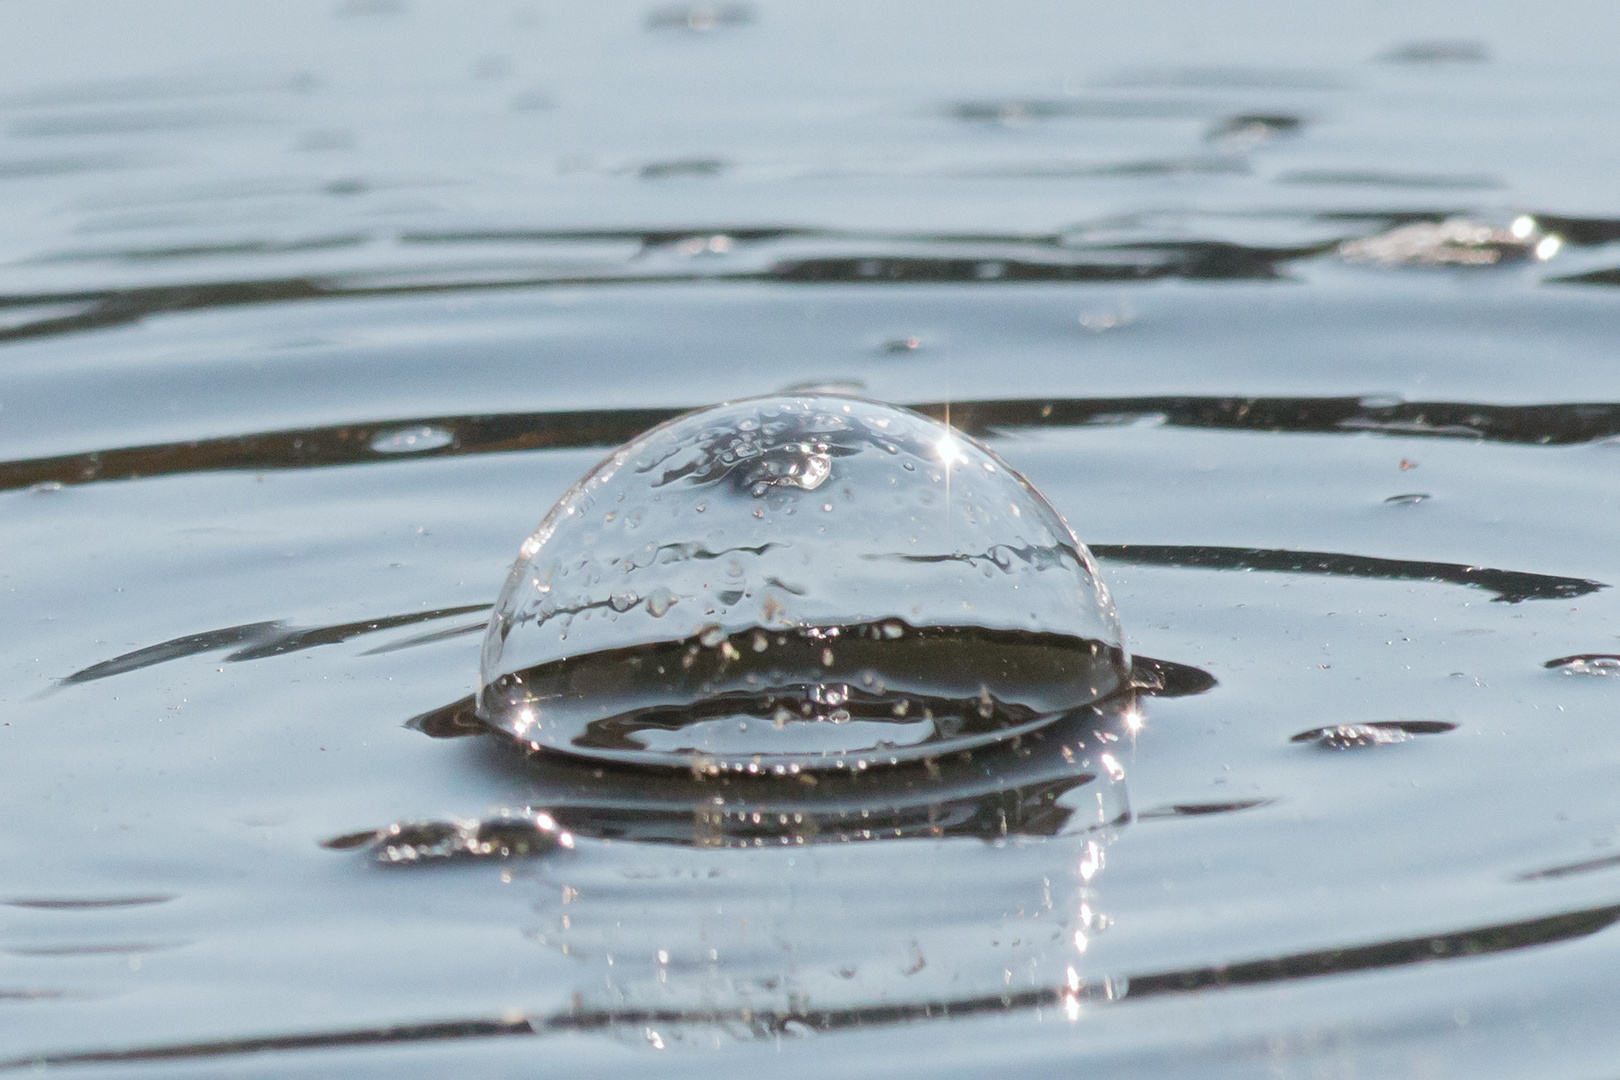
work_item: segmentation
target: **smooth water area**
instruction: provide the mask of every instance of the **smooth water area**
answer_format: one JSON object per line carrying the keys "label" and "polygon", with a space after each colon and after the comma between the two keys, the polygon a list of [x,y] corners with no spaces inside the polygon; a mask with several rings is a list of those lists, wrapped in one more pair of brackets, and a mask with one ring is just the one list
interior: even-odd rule
{"label": "smooth water area", "polygon": [[[1122,1076],[1609,1076],[1620,1045],[1610,1020],[1620,916],[1617,702],[1620,406],[1607,378],[1619,332],[1615,16],[1605,5],[1400,4],[1333,12],[1283,4],[1090,6],[461,4],[368,0],[263,6],[12,3],[0,15],[0,489],[0,1066],[90,1076],[784,1075],[975,1076],[1006,1069]],[[1118,613],[1133,691],[968,751],[866,768],[761,777],[527,752],[478,717],[480,643],[519,544],[603,455],[692,408],[768,394],[853,396],[913,408],[984,444],[1043,495],[1089,548]],[[756,611],[703,646],[704,621],[657,640],[752,655]],[[987,625],[847,609],[812,624],[948,628]],[[987,566],[953,558],[917,571],[983,574]],[[979,721],[977,678],[953,699]]]}

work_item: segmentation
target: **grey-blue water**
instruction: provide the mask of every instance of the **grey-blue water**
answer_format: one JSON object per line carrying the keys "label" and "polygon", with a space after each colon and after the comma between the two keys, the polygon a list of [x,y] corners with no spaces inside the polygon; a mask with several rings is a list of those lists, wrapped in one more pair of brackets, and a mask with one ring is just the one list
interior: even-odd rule
{"label": "grey-blue water", "polygon": [[[1620,908],[1620,499],[1620,195],[1620,15],[1604,3],[1198,4],[741,4],[8,2],[0,14],[0,1068],[95,1076],[987,1076],[1614,1076]],[[982,439],[1047,496],[1100,561],[1142,692],[1134,707],[923,773],[773,790],[524,757],[475,718],[481,632],[519,545],[558,498],[613,447],[687,409],[796,386],[910,405]]]}

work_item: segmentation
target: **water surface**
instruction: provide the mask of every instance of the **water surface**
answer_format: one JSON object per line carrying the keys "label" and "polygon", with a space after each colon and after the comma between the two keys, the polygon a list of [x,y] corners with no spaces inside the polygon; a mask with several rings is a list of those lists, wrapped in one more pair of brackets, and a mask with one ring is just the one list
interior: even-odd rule
{"label": "water surface", "polygon": [[[1614,14],[1604,5],[1375,5],[1337,14],[1280,4],[953,8],[930,5],[464,5],[351,0],[293,5],[10,4],[0,23],[0,762],[11,826],[0,837],[0,1065],[89,1075],[436,1076],[450,1071],[897,1076],[1088,1068],[1102,1075],[1576,1075],[1611,1069],[1620,866],[1614,716],[1620,403],[1609,388],[1620,268]],[[984,440],[1045,493],[1101,561],[1143,692],[1137,718],[1088,722],[1086,763],[1037,750],[884,795],[742,801],[696,816],[691,789],[546,771],[480,730],[469,709],[485,615],[523,536],[606,451],[688,407],[814,386],[916,407]],[[826,823],[796,834],[770,813]]]}

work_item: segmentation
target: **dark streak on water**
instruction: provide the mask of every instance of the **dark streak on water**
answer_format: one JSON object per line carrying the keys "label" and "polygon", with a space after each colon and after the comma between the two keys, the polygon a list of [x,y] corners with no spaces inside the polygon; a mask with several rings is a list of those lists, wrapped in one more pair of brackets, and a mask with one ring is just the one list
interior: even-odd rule
{"label": "dark streak on water", "polygon": [[[537,1035],[615,1029],[637,1032],[652,1025],[735,1026],[762,1038],[793,1033],[795,1025],[816,1033],[1030,1011],[1061,1007],[1069,987],[1042,988],[969,999],[875,1005],[849,1009],[781,1012],[759,1009],[675,1010],[587,1010],[540,1016],[466,1020],[58,1054],[0,1060],[0,1071],[59,1067],[169,1061],[373,1045]],[[1555,944],[1595,934],[1620,920],[1620,905],[1608,905],[1515,922],[1186,970],[1158,971],[1112,979],[1086,997],[1130,1001],[1173,995],[1251,987],[1343,974],[1449,961]]]}
{"label": "dark streak on water", "polygon": [[1443,582],[1481,588],[1496,593],[1495,601],[1514,603],[1534,599],[1567,599],[1586,595],[1607,587],[1603,582],[1458,564],[1390,559],[1322,552],[1155,545],[1090,545],[1093,554],[1102,559],[1131,564],[1339,576],[1376,580],[1403,580]]}
{"label": "dark streak on water", "polygon": [[[69,304],[86,305],[81,311],[0,328],[0,342],[70,334],[131,324],[159,314],[330,299],[444,294],[630,283],[663,284],[698,281],[803,284],[1005,284],[1049,282],[1142,282],[1175,278],[1196,281],[1281,280],[1287,264],[1327,256],[1356,233],[1304,245],[1262,246],[1215,240],[1160,240],[1080,245],[1069,234],[919,234],[833,230],[797,225],[763,226],[745,224],[682,229],[504,230],[453,232],[406,231],[397,238],[402,245],[571,244],[634,243],[644,256],[691,239],[720,236],[737,245],[814,241],[869,248],[875,245],[919,245],[941,249],[929,255],[860,254],[770,258],[758,269],[742,270],[726,262],[715,268],[649,269],[632,260],[610,274],[544,272],[507,274],[495,280],[464,280],[449,276],[389,284],[374,274],[195,282],[131,288],[0,295],[0,309]],[[308,252],[359,246],[371,238],[367,234],[346,233],[296,241],[257,240],[52,256],[54,260],[93,258],[138,262]],[[1241,163],[1221,158],[1106,165],[1024,166],[1020,175],[1121,177],[1243,171]],[[1340,171],[1292,173],[1279,178],[1286,183],[1462,189],[1496,186],[1492,178]],[[1531,215],[1570,245],[1604,245],[1620,231],[1620,219]],[[1320,220],[1382,225],[1445,220],[1450,214],[1430,211],[1342,212],[1321,213]],[[726,165],[720,160],[654,162],[640,169],[644,177],[718,174]],[[1613,270],[1550,278],[1551,282],[1612,284]]]}
{"label": "dark streak on water", "polygon": [[[1566,446],[1620,436],[1620,404],[1588,403],[1504,406],[1448,402],[1373,402],[1360,398],[1133,397],[1127,398],[925,402],[910,406],[980,438],[1018,429],[1062,428],[1143,418],[1192,429],[1281,433],[1360,434],[1454,438],[1540,446]],[[113,448],[49,458],[0,462],[0,491],[50,483],[75,484],[211,471],[311,468],[398,460],[398,453],[374,448],[376,440],[400,429],[429,428],[449,435],[446,444],[415,452],[419,456],[451,456],[544,449],[610,447],[686,410],[671,408],[416,417],[145,446]]]}
{"label": "dark streak on water", "polygon": [[1233,802],[1176,804],[1140,811],[1134,815],[1134,820],[1141,821],[1205,816],[1230,813],[1272,805],[1277,801],[1272,799],[1251,799]]}
{"label": "dark streak on water", "polygon": [[171,895],[81,898],[12,898],[0,902],[12,907],[45,910],[95,910],[111,908],[138,907],[166,903],[175,898]]}
{"label": "dark streak on water", "polygon": [[[1091,545],[1089,550],[1099,559],[1120,564],[1334,576],[1378,580],[1428,581],[1477,587],[1496,593],[1494,601],[1513,603],[1578,597],[1609,587],[1602,582],[1454,564],[1385,559],[1344,554],[1162,545]],[[226,648],[234,650],[223,658],[227,663],[254,660],[346,641],[371,633],[488,610],[489,604],[470,604],[317,627],[289,627],[277,620],[200,632],[138,649],[75,671],[59,680],[59,687],[80,684]],[[1214,677],[1192,666],[1145,657],[1134,657],[1133,679],[1139,691],[1150,696],[1183,696],[1202,693],[1216,685]],[[431,733],[471,733],[472,725],[462,720],[463,702],[415,718],[411,724]],[[367,652],[375,655],[481,632],[487,623],[481,620],[383,645]],[[1561,667],[1588,655],[1545,662],[1547,668]]]}
{"label": "dark streak on water", "polygon": [[[60,680],[61,687],[87,682],[229,647],[235,650],[224,658],[228,662],[258,659],[330,644],[339,644],[357,636],[487,610],[489,606],[476,604],[423,611],[321,627],[288,627],[278,621],[261,622],[188,635],[130,652],[72,673]],[[482,621],[474,626],[454,628],[453,634],[481,631]],[[428,636],[424,641],[442,640],[443,633]]]}

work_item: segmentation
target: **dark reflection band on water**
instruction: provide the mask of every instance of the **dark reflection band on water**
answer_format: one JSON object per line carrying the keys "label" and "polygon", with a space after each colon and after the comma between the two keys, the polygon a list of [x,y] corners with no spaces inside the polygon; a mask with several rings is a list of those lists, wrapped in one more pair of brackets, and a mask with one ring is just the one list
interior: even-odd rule
{"label": "dark reflection band on water", "polygon": [[[132,651],[83,668],[57,681],[58,688],[90,682],[221,649],[241,646],[223,658],[226,663],[260,659],[329,644],[340,644],[365,635],[466,614],[488,612],[489,603],[457,606],[318,627],[290,627],[280,621],[264,621],[188,635]],[[1137,693],[1164,697],[1183,696],[1205,692],[1216,684],[1214,677],[1201,669],[1171,661],[1139,656],[1133,658],[1132,681]],[[367,650],[365,655],[376,655],[485,631],[487,620],[481,619],[434,632],[418,635]],[[471,714],[473,699],[469,697],[414,719],[411,724],[442,738],[444,732],[459,731],[459,721],[439,721],[426,718]],[[483,729],[469,726],[464,734]]]}
{"label": "dark reflection band on water", "polygon": [[1476,587],[1495,593],[1494,601],[1513,603],[1534,599],[1564,599],[1583,596],[1607,587],[1602,583],[1590,580],[1441,562],[1391,559],[1337,553],[1206,546],[1147,545],[1089,545],[1097,559],[1139,565],[1228,570],[1251,570],[1380,580],[1435,581]]}
{"label": "dark reflection band on water", "polygon": [[[0,491],[54,484],[67,485],[215,471],[297,469],[396,461],[400,458],[512,452],[544,449],[612,447],[686,411],[680,407],[419,417],[257,433],[0,462]],[[910,407],[982,439],[1010,430],[1078,427],[1150,419],[1171,427],[1295,434],[1383,434],[1404,437],[1456,438],[1537,446],[1566,446],[1620,436],[1620,403],[1569,403],[1511,406],[1458,402],[1406,402],[1356,397],[1302,398],[1145,396],[1077,399],[1019,399],[918,403]]]}
{"label": "dark reflection band on water", "polygon": [[[1441,582],[1481,588],[1495,593],[1494,600],[1511,603],[1579,597],[1609,587],[1593,580],[1430,561],[1400,560],[1335,553],[1188,545],[1088,545],[1098,560],[1131,565],[1221,570],[1246,570],[1378,580]],[[366,634],[489,610],[488,604],[471,604],[318,627],[290,627],[280,621],[265,621],[193,634],[138,649],[83,668],[56,681],[58,688],[89,682],[220,649],[235,648],[224,659],[228,662],[258,659],[346,641]],[[1171,661],[1136,656],[1132,669],[1138,692],[1161,696],[1177,696],[1202,692],[1215,684],[1207,672]],[[480,620],[378,646],[366,654],[384,653],[482,632],[487,624]],[[423,716],[456,710],[456,705]]]}
{"label": "dark reflection band on water", "polygon": [[700,1025],[758,1038],[807,1035],[926,1021],[1063,1008],[1069,1001],[1130,1002],[1170,995],[1235,990],[1330,976],[1481,957],[1577,940],[1597,933],[1620,921],[1620,904],[1580,909],[1526,920],[1212,966],[1121,976],[1092,984],[1049,986],[1011,993],[913,1003],[890,1003],[834,1009],[577,1010],[546,1015],[515,1014],[427,1023],[50,1054],[0,1060],[0,1070],[17,1071],[81,1065],[107,1065],[229,1057],[268,1053],[623,1029],[636,1034],[650,1027]]}
{"label": "dark reflection band on water", "polygon": [[[1359,225],[1355,232],[1307,243],[1266,247],[1212,239],[1146,239],[1099,243],[1084,241],[1086,226],[1048,233],[933,234],[777,226],[630,229],[407,231],[391,238],[403,248],[451,245],[575,245],[584,256],[605,244],[630,245],[630,256],[604,272],[599,257],[589,260],[590,272],[558,270],[554,260],[494,280],[457,278],[455,270],[350,273],[228,281],[215,278],[172,284],[0,296],[0,310],[72,304],[79,308],[0,328],[0,343],[131,325],[152,315],[316,300],[471,292],[538,287],[697,282],[774,282],[788,284],[1014,284],[1022,282],[1121,282],[1163,280],[1281,280],[1289,263],[1332,255],[1382,229],[1467,219],[1465,211],[1391,210],[1310,213],[1279,211],[1252,216],[1296,219],[1305,223]],[[305,241],[254,239],[223,244],[158,247],[59,256],[140,263],[214,257],[233,258],[357,247],[373,239],[367,234],[344,233]],[[1027,177],[1150,176],[1245,172],[1248,166],[1237,156],[1209,156],[1156,161],[1021,166],[982,175]],[[1609,219],[1527,214],[1538,233],[1564,244],[1595,245],[1614,240],[1620,224]],[[1458,189],[1496,183],[1492,178],[1327,174],[1296,179]],[[707,268],[686,262],[674,267],[658,258],[696,242],[708,253],[754,256],[750,261],[721,260]],[[643,171],[648,177],[719,173],[726,163],[707,159],[649,164]],[[1295,117],[1258,115],[1230,117],[1243,133],[1286,128]],[[1042,109],[1039,102],[964,105],[965,117]],[[1561,283],[1612,283],[1601,273],[1549,279]],[[1512,243],[1482,262],[1531,257]],[[833,249],[815,254],[766,247],[791,242]],[[1232,135],[1219,125],[1211,133],[1217,142]]]}
{"label": "dark reflection band on water", "polygon": [[[169,661],[227,648],[235,648],[224,660],[231,662],[263,658],[322,645],[342,643],[356,636],[488,610],[488,605],[475,604],[424,611],[322,627],[289,627],[278,621],[259,622],[188,635],[136,650],[85,668],[59,680],[58,686],[68,686],[126,673]],[[481,631],[485,624],[480,621],[472,626],[455,628],[455,634]],[[443,633],[428,636],[435,640],[443,638]]]}
{"label": "dark reflection band on water", "polygon": [[1238,812],[1272,805],[1278,800],[1267,798],[1227,802],[1171,804],[1137,812],[1132,816],[1136,822],[1207,816]]}

